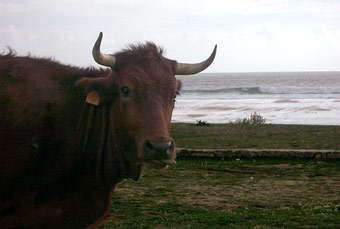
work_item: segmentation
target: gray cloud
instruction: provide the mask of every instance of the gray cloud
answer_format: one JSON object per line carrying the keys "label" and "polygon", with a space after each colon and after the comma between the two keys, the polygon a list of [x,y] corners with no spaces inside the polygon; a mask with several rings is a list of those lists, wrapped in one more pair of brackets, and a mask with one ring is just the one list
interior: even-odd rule
{"label": "gray cloud", "polygon": [[215,62],[208,70],[217,72],[230,71],[290,71],[313,70],[340,70],[339,66],[334,58],[340,59],[340,22],[339,18],[340,4],[336,1],[326,1],[316,0],[306,1],[298,0],[294,1],[284,0],[279,1],[259,0],[234,0],[229,1],[217,0],[206,1],[200,0],[176,0],[172,1],[146,0],[133,1],[129,0],[119,0],[115,1],[107,0],[2,0],[0,4],[0,50],[6,50],[7,44],[23,56],[29,52],[35,55],[52,57],[65,63],[83,66],[95,65],[91,55],[91,48],[100,31],[104,31],[103,51],[110,53],[121,50],[129,43],[151,40],[165,47],[167,57],[185,62],[195,62],[206,58],[212,50],[214,44],[218,44],[218,54]]}

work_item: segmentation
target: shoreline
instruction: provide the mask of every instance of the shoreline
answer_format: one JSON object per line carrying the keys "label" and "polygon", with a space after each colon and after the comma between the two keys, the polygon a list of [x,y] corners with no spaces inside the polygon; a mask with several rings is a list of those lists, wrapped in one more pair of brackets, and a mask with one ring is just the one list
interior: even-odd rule
{"label": "shoreline", "polygon": [[340,112],[339,99],[290,99],[286,98],[258,99],[226,99],[222,100],[216,99],[195,99],[179,98],[175,106],[172,118],[173,122],[178,122],[193,123],[199,120],[206,121],[210,123],[225,123],[234,122],[235,120],[250,117],[250,115],[256,113],[261,116],[270,124],[283,124],[316,125],[340,125]]}

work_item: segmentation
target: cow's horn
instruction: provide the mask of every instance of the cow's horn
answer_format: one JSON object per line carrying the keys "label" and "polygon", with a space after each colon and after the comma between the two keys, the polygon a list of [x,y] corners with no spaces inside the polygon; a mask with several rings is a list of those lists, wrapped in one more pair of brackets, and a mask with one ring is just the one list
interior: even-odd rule
{"label": "cow's horn", "polygon": [[116,59],[114,56],[106,54],[102,54],[100,51],[100,47],[103,35],[103,34],[104,33],[100,32],[98,39],[97,39],[92,51],[92,54],[94,59],[98,64],[106,66],[113,68],[114,68],[116,60]]}
{"label": "cow's horn", "polygon": [[200,63],[192,64],[177,63],[175,71],[176,76],[177,75],[189,75],[198,73],[202,71],[208,67],[213,61],[215,57],[217,48],[217,46],[216,44],[212,53],[208,59]]}

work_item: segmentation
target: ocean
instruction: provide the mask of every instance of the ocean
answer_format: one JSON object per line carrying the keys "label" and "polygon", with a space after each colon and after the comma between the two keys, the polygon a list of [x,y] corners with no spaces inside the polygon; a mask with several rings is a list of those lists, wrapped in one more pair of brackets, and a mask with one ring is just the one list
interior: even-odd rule
{"label": "ocean", "polygon": [[248,118],[255,112],[263,117],[267,123],[276,124],[332,125],[340,125],[340,72],[287,72],[281,73],[204,73],[188,76],[177,76],[177,79],[182,80],[182,88],[179,95],[176,100],[176,105],[173,114],[172,122],[177,122],[194,123],[199,120],[211,123],[226,123],[233,122],[238,119]]}

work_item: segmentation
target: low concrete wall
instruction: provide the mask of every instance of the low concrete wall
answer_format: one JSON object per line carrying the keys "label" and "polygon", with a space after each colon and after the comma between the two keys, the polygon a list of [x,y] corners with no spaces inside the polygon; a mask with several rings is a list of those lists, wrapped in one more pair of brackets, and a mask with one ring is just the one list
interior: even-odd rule
{"label": "low concrete wall", "polygon": [[321,159],[340,159],[340,151],[332,150],[303,150],[281,149],[191,149],[177,148],[177,156],[207,157],[230,158],[255,158],[259,157],[278,158],[300,158]]}

